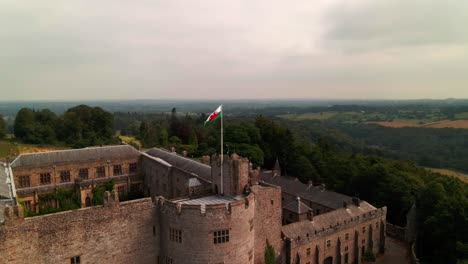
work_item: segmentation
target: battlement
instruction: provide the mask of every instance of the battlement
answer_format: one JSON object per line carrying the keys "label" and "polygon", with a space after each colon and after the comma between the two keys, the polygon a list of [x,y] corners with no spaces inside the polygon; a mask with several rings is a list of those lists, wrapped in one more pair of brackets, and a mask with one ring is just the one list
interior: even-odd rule
{"label": "battlement", "polygon": [[[385,220],[387,209],[386,207],[378,208],[374,208],[362,212],[359,207],[353,205],[344,208],[338,209],[334,211],[313,217],[311,221],[307,220],[286,225],[282,227],[283,234],[287,237],[296,245],[307,243],[310,240],[319,237],[325,237],[343,230],[355,227],[374,219]],[[334,224],[329,224],[331,222]]]}
{"label": "battlement", "polygon": [[190,199],[188,198],[169,200],[161,196],[155,197],[153,201],[154,205],[164,212],[172,211],[179,215],[182,214],[187,213],[191,214],[199,212],[199,215],[204,216],[208,214],[225,214],[227,215],[232,214],[233,210],[246,209],[254,203],[254,194],[251,193],[247,195],[241,195],[233,197],[214,195],[206,196]]}

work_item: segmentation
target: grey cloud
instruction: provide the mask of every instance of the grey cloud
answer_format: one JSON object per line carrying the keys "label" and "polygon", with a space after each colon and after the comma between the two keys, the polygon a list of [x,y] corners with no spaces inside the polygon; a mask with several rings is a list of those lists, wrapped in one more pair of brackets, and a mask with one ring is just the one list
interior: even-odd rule
{"label": "grey cloud", "polygon": [[443,1],[437,0],[390,0],[388,1],[366,1],[358,5],[351,5],[347,2],[338,5],[331,9],[323,21],[326,28],[323,45],[347,51],[361,51],[409,46],[459,44],[467,45],[468,41],[468,36],[466,29],[468,22],[468,1],[450,0]]}

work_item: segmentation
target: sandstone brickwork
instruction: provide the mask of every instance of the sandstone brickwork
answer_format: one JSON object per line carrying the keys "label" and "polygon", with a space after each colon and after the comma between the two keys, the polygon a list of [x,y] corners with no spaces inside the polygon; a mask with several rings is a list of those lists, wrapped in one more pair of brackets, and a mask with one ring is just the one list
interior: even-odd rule
{"label": "sandstone brickwork", "polygon": [[159,230],[152,228],[158,225],[158,219],[150,198],[118,203],[111,206],[99,206],[23,219],[6,219],[4,226],[0,225],[0,263],[57,263],[70,264],[70,257],[79,256],[82,263],[156,263],[159,247]]}

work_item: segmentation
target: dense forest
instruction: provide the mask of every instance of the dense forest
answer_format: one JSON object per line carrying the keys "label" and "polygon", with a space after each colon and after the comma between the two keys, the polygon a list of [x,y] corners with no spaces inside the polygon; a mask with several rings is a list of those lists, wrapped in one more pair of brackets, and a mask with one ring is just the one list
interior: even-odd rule
{"label": "dense forest", "polygon": [[[459,260],[468,258],[468,189],[466,184],[458,180],[429,172],[412,161],[395,160],[383,157],[399,153],[377,143],[379,137],[389,138],[387,144],[393,142],[391,136],[378,131],[376,127],[366,128],[375,130],[364,132],[369,134],[376,133],[375,138],[362,136],[351,128],[328,124],[324,122],[300,122],[258,115],[242,116],[225,116],[225,152],[230,153],[235,152],[250,159],[255,166],[259,166],[269,169],[278,158],[284,174],[297,177],[304,182],[311,180],[318,183],[325,183],[327,188],[364,199],[377,206],[388,206],[388,222],[404,226],[408,210],[415,203],[418,214],[419,255],[426,263],[455,263]],[[15,136],[27,142],[38,143],[61,143],[77,147],[92,145],[115,143],[114,131],[133,137],[141,142],[143,148],[160,147],[168,148],[175,147],[179,152],[185,150],[191,158],[220,152],[219,122],[207,126],[203,125],[207,115],[203,114],[178,113],[176,108],[164,113],[148,113],[120,112],[112,114],[99,108],[81,105],[66,110],[64,114],[58,116],[47,110],[22,109],[18,112],[14,126]],[[460,131],[460,138],[447,135],[439,137],[453,142],[454,147],[463,135]],[[409,144],[417,144],[417,139],[413,139]],[[408,134],[418,134],[411,130]],[[466,156],[463,151],[460,156]],[[467,143],[459,141],[462,145]]]}
{"label": "dense forest", "polygon": [[62,115],[58,116],[53,112],[48,109],[36,110],[25,108],[20,109],[16,116],[14,123],[14,136],[26,143],[39,144],[55,144],[59,142],[75,147],[83,147],[92,145],[111,144],[120,142],[114,136],[113,119],[113,115],[98,107],[91,107],[84,105],[80,105],[69,109]]}

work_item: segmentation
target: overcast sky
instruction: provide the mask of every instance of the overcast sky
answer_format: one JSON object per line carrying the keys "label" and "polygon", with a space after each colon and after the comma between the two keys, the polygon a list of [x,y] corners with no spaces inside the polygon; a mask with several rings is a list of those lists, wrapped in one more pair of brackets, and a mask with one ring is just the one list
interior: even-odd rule
{"label": "overcast sky", "polygon": [[197,1],[159,0],[100,0],[58,1],[0,0],[0,100],[61,99],[160,99],[168,98],[185,99],[299,98],[392,99],[427,98],[468,98],[468,1],[462,0],[335,0],[331,1],[309,0],[280,1],[268,0],[203,0]]}

